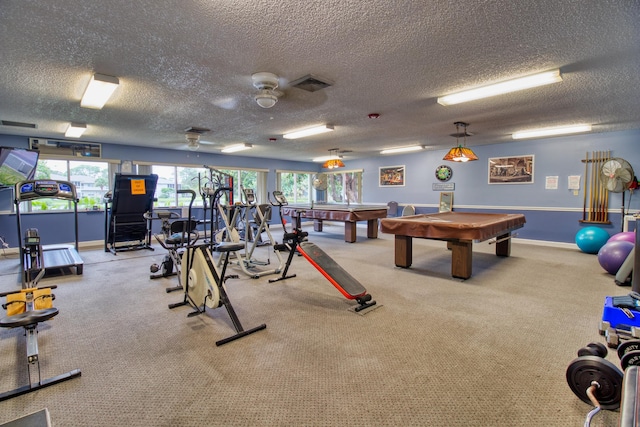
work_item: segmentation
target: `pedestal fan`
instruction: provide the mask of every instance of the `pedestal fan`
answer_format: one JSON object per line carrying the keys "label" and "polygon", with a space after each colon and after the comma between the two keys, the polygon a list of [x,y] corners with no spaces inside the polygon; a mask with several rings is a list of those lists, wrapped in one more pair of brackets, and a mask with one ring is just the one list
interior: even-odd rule
{"label": "pedestal fan", "polygon": [[621,221],[624,222],[625,208],[625,192],[630,188],[634,181],[634,172],[631,166],[626,160],[619,158],[611,158],[604,163],[601,168],[601,181],[608,192],[622,193]]}

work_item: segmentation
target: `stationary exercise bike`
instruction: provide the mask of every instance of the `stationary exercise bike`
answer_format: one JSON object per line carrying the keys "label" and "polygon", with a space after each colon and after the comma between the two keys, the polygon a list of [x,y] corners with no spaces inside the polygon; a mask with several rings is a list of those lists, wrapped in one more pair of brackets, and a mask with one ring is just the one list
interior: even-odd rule
{"label": "stationary exercise bike", "polygon": [[191,197],[188,208],[187,218],[182,218],[176,212],[161,210],[155,210],[153,213],[147,212],[142,216],[149,221],[157,220],[161,220],[161,234],[153,234],[156,240],[167,252],[160,265],[155,263],[150,266],[150,278],[155,279],[177,275],[179,284],[173,287],[166,287],[166,293],[183,289],[180,276],[181,266],[181,258],[185,247],[195,244],[199,238],[199,234],[196,228],[199,222],[191,217],[191,213],[196,194],[193,190],[187,189],[176,190],[178,194],[189,194]]}
{"label": "stationary exercise bike", "polygon": [[[25,238],[25,246],[31,249],[24,254],[29,258],[29,269],[23,273],[27,279],[22,290],[18,291],[0,293],[0,297],[6,298],[6,302],[1,307],[7,311],[7,316],[0,319],[0,327],[5,328],[24,327],[26,339],[27,368],[29,384],[0,394],[0,401],[5,400],[74,378],[81,375],[81,371],[77,369],[48,379],[42,380],[39,359],[37,337],[38,333],[37,328],[39,323],[47,321],[59,314],[58,308],[52,307],[55,296],[51,291],[57,287],[55,285],[41,288],[37,287],[38,281],[45,275],[45,269],[42,257],[42,251],[38,250],[39,240],[35,239],[34,234],[28,232]],[[37,382],[32,382],[31,365],[37,365]]]}
{"label": "stationary exercise bike", "polygon": [[[299,253],[313,265],[345,298],[356,301],[359,305],[355,309],[356,313],[376,305],[376,301],[372,300],[372,296],[368,294],[364,286],[339,265],[327,254],[315,244],[307,241],[308,233],[301,230],[301,216],[304,210],[296,210],[296,216],[292,232],[287,232],[286,223],[280,210],[280,218],[284,232],[283,243],[273,247],[277,250],[288,250],[289,252],[282,275],[276,279],[269,279],[271,283],[297,276],[287,274],[295,253]],[[271,205],[281,207],[289,204],[281,191],[273,191],[274,201],[269,197],[269,201]]]}
{"label": "stationary exercise bike", "polygon": [[[181,258],[181,281],[184,293],[182,301],[169,305],[170,309],[187,305],[192,307],[193,311],[189,313],[188,318],[205,313],[207,308],[215,309],[224,306],[228,312],[237,333],[216,342],[217,347],[266,328],[266,323],[248,330],[244,329],[232,305],[225,288],[225,282],[230,278],[238,278],[238,275],[226,276],[230,253],[239,251],[244,248],[244,243],[224,242],[186,246]],[[220,253],[221,263],[213,257],[212,251]],[[226,191],[226,188],[220,188],[215,191]],[[215,194],[213,200],[218,200]]]}

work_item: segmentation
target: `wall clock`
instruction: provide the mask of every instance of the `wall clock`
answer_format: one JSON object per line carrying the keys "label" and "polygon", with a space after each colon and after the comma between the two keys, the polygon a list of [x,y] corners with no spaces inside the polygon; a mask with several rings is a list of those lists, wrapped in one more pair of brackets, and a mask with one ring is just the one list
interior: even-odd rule
{"label": "wall clock", "polygon": [[441,165],[436,168],[435,175],[438,180],[442,182],[445,182],[452,178],[453,173],[452,169],[449,166],[445,165]]}

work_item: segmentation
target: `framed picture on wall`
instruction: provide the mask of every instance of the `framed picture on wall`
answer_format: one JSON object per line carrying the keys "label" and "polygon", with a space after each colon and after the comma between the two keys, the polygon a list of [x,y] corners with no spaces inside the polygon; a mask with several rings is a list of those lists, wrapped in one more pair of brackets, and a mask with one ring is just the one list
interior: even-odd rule
{"label": "framed picture on wall", "polygon": [[534,182],[534,155],[525,155],[521,156],[501,157],[488,158],[488,184],[526,184]]}
{"label": "framed picture on wall", "polygon": [[387,166],[379,168],[379,187],[389,186],[396,187],[405,185],[405,166],[403,165],[401,166]]}

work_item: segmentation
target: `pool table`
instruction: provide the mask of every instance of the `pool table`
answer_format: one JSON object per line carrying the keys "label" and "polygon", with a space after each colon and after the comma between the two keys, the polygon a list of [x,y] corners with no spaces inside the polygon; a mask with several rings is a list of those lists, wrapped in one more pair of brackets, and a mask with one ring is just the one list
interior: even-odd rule
{"label": "pool table", "polygon": [[286,205],[281,207],[281,215],[291,216],[295,223],[297,216],[297,212],[300,212],[300,218],[314,219],[314,231],[322,232],[323,220],[345,222],[344,238],[345,242],[351,243],[356,242],[356,225],[358,221],[367,221],[367,237],[374,239],[378,237],[378,219],[386,218],[387,214],[387,206],[346,205],[338,204],[317,204],[313,205]]}
{"label": "pool table", "polygon": [[395,265],[399,267],[408,268],[412,265],[412,238],[420,238],[447,241],[447,246],[452,252],[451,276],[467,280],[472,275],[472,245],[474,241],[479,242],[496,237],[496,255],[506,257],[510,255],[511,232],[524,226],[526,221],[523,214],[474,213],[470,212],[445,212],[435,214],[425,214],[402,217],[382,219],[380,226],[381,232],[395,235]]}

